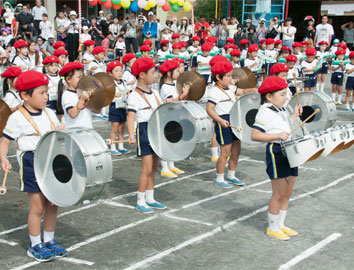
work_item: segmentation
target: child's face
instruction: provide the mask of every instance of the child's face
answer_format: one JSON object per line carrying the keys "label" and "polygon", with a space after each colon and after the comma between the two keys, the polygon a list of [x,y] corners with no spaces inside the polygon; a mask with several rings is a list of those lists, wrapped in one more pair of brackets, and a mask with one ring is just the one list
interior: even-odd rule
{"label": "child's face", "polygon": [[306,58],[308,62],[312,62],[314,60],[315,56],[307,56]]}
{"label": "child's face", "polygon": [[114,80],[119,81],[122,77],[122,67],[118,66],[116,67],[112,70],[112,71],[110,75],[111,75]]}
{"label": "child's face", "polygon": [[264,43],[263,41],[260,45],[261,50],[264,50],[266,47],[265,41]]}
{"label": "child's face", "polygon": [[149,57],[150,53],[149,51],[144,51],[141,53],[143,57]]}
{"label": "child's face", "polygon": [[123,37],[119,37],[118,40],[119,42],[123,42]]}
{"label": "child's face", "polygon": [[202,51],[202,55],[205,56],[209,56],[210,52],[211,51]]}
{"label": "child's face", "polygon": [[139,78],[140,79],[142,79],[145,83],[147,85],[152,85],[154,83],[155,79],[155,68],[153,68],[149,69],[146,73],[144,72],[140,73]]}
{"label": "child's face", "polygon": [[177,79],[179,76],[180,75],[179,68],[175,68],[177,69],[174,69],[171,78],[172,76],[172,80],[177,80]]}
{"label": "child's face", "polygon": [[56,74],[56,73],[58,70],[58,65],[57,63],[53,63],[48,65],[47,66],[48,72],[51,74]]}
{"label": "child's face", "polygon": [[230,54],[230,53],[233,49],[234,48],[229,48],[226,50],[226,54]]}
{"label": "child's face", "polygon": [[306,51],[307,47],[308,46],[302,46],[301,49],[301,51],[304,51],[302,52]]}
{"label": "child's face", "polygon": [[173,49],[173,53],[174,55],[178,55],[180,53],[180,49]]}
{"label": "child's face", "polygon": [[289,51],[287,50],[283,50],[281,54],[282,54],[283,57],[287,57],[289,55]]}
{"label": "child's face", "polygon": [[88,34],[89,30],[87,29],[85,29],[84,32],[86,34]]}
{"label": "child's face", "polygon": [[338,55],[335,57],[339,60],[343,60],[345,57],[345,55],[341,54],[339,55]]}
{"label": "child's face", "polygon": [[87,46],[86,49],[88,52],[92,53],[93,49],[94,49],[94,45],[90,45],[92,46]]}
{"label": "child's face", "polygon": [[223,87],[227,87],[231,84],[232,78],[232,71],[231,71],[227,73],[226,73],[221,80],[218,80],[218,84],[219,84]]}
{"label": "child's face", "polygon": [[296,62],[287,62],[287,67],[288,65],[289,69],[292,69],[294,67],[295,63]]}
{"label": "child's face", "polygon": [[162,51],[167,51],[168,50],[168,46],[164,45],[163,47],[162,45]]}
{"label": "child's face", "polygon": [[250,54],[251,58],[255,58],[257,55],[258,51],[254,51],[250,52]]}
{"label": "child's face", "polygon": [[25,103],[26,104],[37,110],[41,110],[45,108],[48,100],[47,88],[48,89],[47,85],[41,85],[43,86],[36,87],[33,92],[32,95],[32,96],[26,94],[25,92],[21,93],[21,96]]}
{"label": "child's face", "polygon": [[282,43],[278,44],[277,43],[276,48],[279,49],[282,47]]}
{"label": "child's face", "polygon": [[33,53],[36,51],[36,44],[35,43],[31,43],[29,47],[29,51]]}
{"label": "child's face", "polygon": [[66,57],[67,59],[66,55],[61,55],[58,57],[61,65],[64,65],[66,62]]}
{"label": "child's face", "polygon": [[188,49],[186,47],[181,47],[181,52],[184,52]]}
{"label": "child's face", "polygon": [[185,70],[184,63],[180,63],[178,68],[179,74],[183,73]]}
{"label": "child's face", "polygon": [[179,42],[179,38],[174,38],[176,39],[172,39],[172,43],[178,43]]}
{"label": "child's face", "polygon": [[300,52],[300,48],[298,47],[294,47],[296,48],[293,48],[294,53],[296,53],[296,54]]}
{"label": "child's face", "polygon": [[20,49],[20,54],[27,56],[28,54],[28,48],[27,47],[23,47],[21,48]]}
{"label": "child's face", "polygon": [[136,58],[132,58],[130,61],[126,62],[126,65],[130,67],[133,65],[136,60]]}
{"label": "child's face", "polygon": [[193,41],[193,45],[196,47],[199,46],[200,42],[198,41]]}
{"label": "child's face", "polygon": [[42,16],[44,22],[45,22],[49,19],[48,18],[47,16]]}
{"label": "child's face", "polygon": [[75,71],[72,77],[67,77],[66,80],[70,87],[76,90],[80,79],[83,77],[83,70],[75,70]]}
{"label": "child's face", "polygon": [[98,61],[102,61],[104,57],[104,52],[102,52],[100,53],[95,55],[95,57]]}
{"label": "child's face", "polygon": [[238,63],[240,59],[240,57],[238,56],[234,56],[233,55],[232,60],[234,63]]}
{"label": "child's face", "polygon": [[267,44],[266,47],[269,51],[270,50],[274,49],[274,44]]}
{"label": "child's face", "polygon": [[281,71],[283,72],[278,73],[277,77],[284,78],[282,79],[287,80],[288,74],[289,73],[285,71]]}
{"label": "child's face", "polygon": [[352,57],[351,59],[350,57],[351,64],[354,65],[354,57]]}
{"label": "child's face", "polygon": [[321,51],[324,51],[325,50],[327,46],[325,44],[321,44],[319,47]]}
{"label": "child's face", "polygon": [[268,93],[266,96],[267,101],[272,104],[279,108],[282,108],[284,105],[286,101],[286,97],[287,89],[283,89],[272,93]]}

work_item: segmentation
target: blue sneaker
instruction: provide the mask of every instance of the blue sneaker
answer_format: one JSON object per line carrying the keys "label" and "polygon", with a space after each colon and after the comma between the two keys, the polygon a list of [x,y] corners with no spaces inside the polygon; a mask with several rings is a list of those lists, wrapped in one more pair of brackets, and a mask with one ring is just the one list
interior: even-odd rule
{"label": "blue sneaker", "polygon": [[352,111],[354,111],[354,108],[352,108]]}
{"label": "blue sneaker", "polygon": [[31,257],[40,262],[44,262],[51,261],[55,259],[55,256],[53,252],[47,248],[45,244],[43,243],[39,243],[33,247],[30,245],[27,251],[27,255],[30,257]]}
{"label": "blue sneaker", "polygon": [[[345,111],[350,112],[348,111],[352,111],[348,108],[346,108]],[[354,110],[353,109],[353,111],[354,111]]]}
{"label": "blue sneaker", "polygon": [[224,182],[214,181],[214,185],[225,188],[232,188],[232,185],[226,182]]}
{"label": "blue sneaker", "polygon": [[108,115],[103,115],[103,117],[102,115],[103,119],[108,119]]}
{"label": "blue sneaker", "polygon": [[137,204],[135,208],[137,208],[135,209],[145,214],[150,214],[154,213],[154,210],[151,208],[143,206],[138,205]]}
{"label": "blue sneaker", "polygon": [[119,149],[119,152],[123,154],[129,154],[131,151],[124,148],[123,149]]}
{"label": "blue sneaker", "polygon": [[150,203],[146,202],[147,205],[152,208],[161,209],[166,209],[167,207],[167,206],[156,201],[152,203]]}
{"label": "blue sneaker", "polygon": [[225,180],[239,186],[243,186],[245,183],[239,179],[235,177],[236,178],[230,179],[232,178],[228,178]]}
{"label": "blue sneaker", "polygon": [[96,117],[94,118],[100,119],[104,119],[104,116],[100,114],[98,114],[94,116]]}
{"label": "blue sneaker", "polygon": [[121,154],[121,152],[117,150],[110,150],[111,154],[116,156],[120,156]]}
{"label": "blue sneaker", "polygon": [[68,255],[68,251],[65,248],[61,247],[54,239],[52,240],[45,243],[45,244],[48,249],[54,253],[55,257],[59,257],[58,258],[62,257],[66,257]]}

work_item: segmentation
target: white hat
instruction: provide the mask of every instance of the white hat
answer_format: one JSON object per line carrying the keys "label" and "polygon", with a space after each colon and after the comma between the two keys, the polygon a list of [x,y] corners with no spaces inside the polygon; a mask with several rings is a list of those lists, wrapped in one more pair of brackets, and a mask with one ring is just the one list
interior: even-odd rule
{"label": "white hat", "polygon": [[48,39],[53,38],[54,40],[54,36],[51,32],[48,36]]}
{"label": "white hat", "polygon": [[99,14],[104,14],[104,12],[105,11],[101,10],[100,9]]}
{"label": "white hat", "polygon": [[82,29],[84,30],[88,30],[89,29],[88,26],[85,25],[85,27],[84,25]]}
{"label": "white hat", "polygon": [[148,14],[148,16],[154,16],[154,14],[151,10]]}
{"label": "white hat", "polygon": [[77,15],[76,11],[72,10],[69,15],[69,16],[73,16],[73,15],[77,16]]}

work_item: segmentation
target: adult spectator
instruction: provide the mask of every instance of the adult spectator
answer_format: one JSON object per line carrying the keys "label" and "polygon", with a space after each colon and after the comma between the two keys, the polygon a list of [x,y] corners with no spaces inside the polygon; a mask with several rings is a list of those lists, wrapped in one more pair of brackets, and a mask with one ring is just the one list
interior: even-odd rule
{"label": "adult spectator", "polygon": [[113,36],[111,32],[108,32],[105,37],[106,38],[102,40],[101,45],[104,48],[105,52],[105,57],[110,59],[114,59],[113,46],[112,41],[112,36]]}
{"label": "adult spectator", "polygon": [[113,23],[112,20],[112,13],[107,13],[105,20],[102,20],[100,23],[100,24],[102,31],[102,35],[106,37],[109,31],[109,26]]}
{"label": "adult spectator", "polygon": [[291,25],[292,23],[292,19],[293,18],[289,17],[285,20],[285,23],[282,28],[283,38],[283,45],[288,47],[291,48],[292,48],[292,44],[294,43],[295,35],[297,29]]}
{"label": "adult spectator", "polygon": [[305,40],[309,42],[311,46],[313,46],[316,33],[315,22],[313,16],[306,16],[304,20],[305,32]]}
{"label": "adult spectator", "polygon": [[220,47],[224,47],[225,43],[226,45],[226,40],[228,37],[229,30],[228,26],[228,22],[226,18],[224,17],[222,18],[221,19],[221,23],[218,28],[219,41],[218,46]]}
{"label": "adult spectator", "polygon": [[140,15],[138,18],[138,24],[136,29],[137,37],[137,41],[139,46],[141,45],[144,39],[143,34],[143,29],[145,21],[144,20]]}
{"label": "adult spectator", "polygon": [[347,47],[351,50],[353,49],[354,29],[353,26],[353,22],[349,22],[342,25],[341,28],[342,29],[344,33],[343,38],[347,43]]}
{"label": "adult spectator", "polygon": [[183,41],[188,42],[190,33],[188,33],[188,21],[187,17],[182,17],[181,19],[181,23],[178,27],[178,32],[181,36],[180,41]]}
{"label": "adult spectator", "polygon": [[237,31],[234,36],[235,43],[239,48],[240,46],[240,41],[243,39],[245,39],[247,34],[244,32],[247,32],[243,30],[243,28],[242,24],[239,24],[237,27]]}
{"label": "adult spectator", "polygon": [[49,35],[49,34],[53,34],[53,27],[52,23],[48,20],[48,16],[45,12],[42,17],[43,17],[43,21],[41,21],[39,26],[41,34],[40,34],[43,38],[47,40]]}
{"label": "adult spectator", "polygon": [[32,40],[33,38],[33,16],[30,14],[29,14],[27,6],[26,5],[22,7],[22,12],[17,16],[16,17],[16,33],[20,34],[24,33],[28,39]]}
{"label": "adult spectator", "polygon": [[189,24],[187,28],[187,31],[189,35],[189,41],[191,45],[192,43],[192,38],[194,33],[194,29],[195,25],[194,18],[191,17],[189,20]]}
{"label": "adult spectator", "polygon": [[41,50],[45,55],[46,56],[51,56],[53,53],[55,49],[54,50],[53,45],[55,41],[54,36],[53,34],[49,34],[48,39],[49,40],[45,41],[42,47],[42,50]]}
{"label": "adult spectator", "polygon": [[157,38],[155,40],[155,46],[157,52],[160,48],[160,36],[162,28],[162,24],[160,22],[160,18],[156,16],[155,17],[155,21],[157,24]]}
{"label": "adult spectator", "polygon": [[208,22],[206,22],[206,16],[201,14],[199,22],[198,21],[195,25],[195,31],[198,37],[199,36],[201,39],[201,44],[203,44],[207,38],[208,37],[208,33],[210,26]]}
{"label": "adult spectator", "polygon": [[279,22],[279,18],[278,16],[274,16],[270,21],[268,29],[267,38],[273,38],[275,40],[279,40],[280,38],[281,31],[282,27]]}
{"label": "adult spectator", "polygon": [[157,37],[158,26],[156,22],[152,21],[154,20],[154,14],[151,10],[148,14],[148,21],[145,22],[143,27],[143,31],[144,41],[146,40],[150,40],[152,42],[152,46],[151,47],[153,51],[155,47],[155,40]]}
{"label": "adult spectator", "polygon": [[97,22],[97,18],[94,16],[92,16],[90,20],[89,29],[90,30],[89,33],[91,35],[91,39],[95,41],[96,45],[100,45],[101,41],[101,37],[100,37],[102,34],[101,27]]}
{"label": "adult spectator", "polygon": [[11,27],[12,19],[13,21],[14,17],[13,9],[10,3],[9,2],[5,2],[4,4],[4,8],[5,12],[4,11],[3,17],[5,20],[5,26],[7,27]]}
{"label": "adult spectator", "polygon": [[79,20],[77,19],[77,15],[76,11],[71,11],[69,15],[70,17],[70,24],[68,30],[68,47],[69,61],[71,62],[76,60],[78,56],[79,38]]}
{"label": "adult spectator", "polygon": [[42,14],[48,14],[47,9],[43,6],[42,5],[42,1],[40,0],[36,0],[36,6],[32,8],[32,14],[34,18],[34,27],[39,35],[40,34],[40,30],[39,26],[41,21],[43,20],[42,16],[44,15]]}
{"label": "adult spectator", "polygon": [[122,27],[119,23],[119,20],[117,16],[116,15],[113,19],[113,23],[111,25],[110,23],[109,29],[109,33],[110,31],[113,35],[113,39],[115,40],[119,37],[118,36],[120,33]]}
{"label": "adult spectator", "polygon": [[125,38],[126,52],[128,53],[132,52],[131,47],[133,47],[134,54],[138,52],[138,48],[137,31],[138,21],[136,18],[135,13],[130,13],[130,14],[126,21],[125,20],[125,25],[126,31]]}
{"label": "adult spectator", "polygon": [[245,25],[243,29],[244,33],[248,33],[249,28],[252,26],[252,20],[250,19],[246,19],[244,23],[245,23]]}
{"label": "adult spectator", "polygon": [[245,39],[248,39],[249,41],[249,45],[257,43],[257,35],[255,27],[252,25],[253,26],[249,27],[247,33],[245,35]]}
{"label": "adult spectator", "polygon": [[324,15],[321,20],[321,24],[318,24],[316,27],[316,33],[314,43],[318,48],[318,43],[322,41],[325,41],[329,43],[327,44],[331,44],[332,38],[333,33],[334,35],[334,31],[332,25],[328,24],[328,16]]}
{"label": "adult spectator", "polygon": [[239,24],[238,20],[234,17],[231,17],[230,21],[230,25],[228,27],[228,38],[234,38],[234,36],[237,31],[237,25]]}
{"label": "adult spectator", "polygon": [[65,16],[65,12],[64,10],[60,10],[58,11],[58,15],[55,19],[56,25],[57,25],[56,29],[57,33],[57,40],[60,41],[64,41],[66,44],[67,30],[65,29],[68,29],[70,25],[70,20]]}
{"label": "adult spectator", "polygon": [[105,20],[104,13],[104,11],[102,10],[99,11],[99,16],[97,20],[99,24],[103,21]]}
{"label": "adult spectator", "polygon": [[265,38],[266,38],[267,30],[266,24],[266,20],[263,18],[261,18],[258,25],[256,30],[257,36],[257,43],[259,43],[259,41]]}

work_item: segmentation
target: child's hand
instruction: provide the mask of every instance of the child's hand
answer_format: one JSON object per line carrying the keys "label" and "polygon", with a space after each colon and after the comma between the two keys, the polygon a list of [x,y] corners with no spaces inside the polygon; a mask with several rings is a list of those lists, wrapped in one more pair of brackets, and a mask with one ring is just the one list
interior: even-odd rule
{"label": "child's hand", "polygon": [[116,97],[117,97],[117,98],[122,96],[124,94],[120,93],[118,93],[114,96]]}
{"label": "child's hand", "polygon": [[294,109],[294,111],[292,115],[295,117],[301,116],[303,112],[303,106],[302,108],[301,104],[297,104]]}
{"label": "child's hand", "polygon": [[287,140],[290,134],[287,132],[282,132],[278,134],[278,139],[282,140],[283,141]]}
{"label": "child's hand", "polygon": [[56,130],[65,130],[66,129],[65,125],[61,124],[54,129]]}
{"label": "child's hand", "polygon": [[1,169],[4,171],[11,171],[12,167],[13,166],[9,163],[8,159],[4,159],[1,163]]}
{"label": "child's hand", "polygon": [[222,119],[222,121],[220,123],[221,126],[226,128],[229,127],[230,124],[229,123],[227,120]]}
{"label": "child's hand", "polygon": [[128,139],[128,143],[131,144],[135,144],[136,142],[135,136],[134,135],[130,135]]}
{"label": "child's hand", "polygon": [[82,93],[80,97],[80,101],[81,100],[85,102],[88,101],[91,94],[89,91],[82,91]]}

